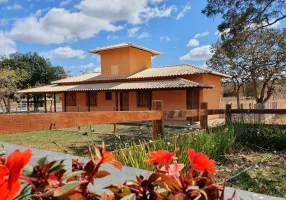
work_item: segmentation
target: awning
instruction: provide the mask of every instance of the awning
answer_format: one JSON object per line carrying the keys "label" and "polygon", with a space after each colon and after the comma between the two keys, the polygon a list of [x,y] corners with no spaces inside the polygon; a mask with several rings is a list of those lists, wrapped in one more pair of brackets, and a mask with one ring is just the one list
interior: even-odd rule
{"label": "awning", "polygon": [[98,83],[90,84],[67,85],[51,85],[45,86],[29,89],[18,91],[18,93],[30,94],[33,93],[54,93],[72,91],[107,91],[130,90],[144,90],[149,89],[153,90],[158,89],[167,89],[200,88],[213,88],[213,86],[211,85],[202,84],[192,81],[181,78],[176,79],[156,80],[147,81],[125,82]]}

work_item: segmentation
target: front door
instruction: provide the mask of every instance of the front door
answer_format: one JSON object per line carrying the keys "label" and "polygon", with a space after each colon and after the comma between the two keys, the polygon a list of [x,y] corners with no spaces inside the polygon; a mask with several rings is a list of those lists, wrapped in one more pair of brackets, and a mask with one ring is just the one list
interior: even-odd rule
{"label": "front door", "polygon": [[120,110],[123,111],[128,111],[129,109],[129,92],[121,92],[120,95]]}
{"label": "front door", "polygon": [[[194,88],[196,89],[191,89],[187,90],[187,109],[199,109],[199,89]],[[190,117],[186,119],[192,123],[194,119],[195,121],[199,120],[198,117]]]}

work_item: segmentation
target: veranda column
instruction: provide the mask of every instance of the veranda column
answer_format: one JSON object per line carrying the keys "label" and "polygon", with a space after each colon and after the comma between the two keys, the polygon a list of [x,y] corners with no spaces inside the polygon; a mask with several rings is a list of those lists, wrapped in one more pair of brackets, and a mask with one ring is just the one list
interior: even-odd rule
{"label": "veranda column", "polygon": [[47,105],[46,92],[44,95],[44,110],[46,114],[47,112]]}
{"label": "veranda column", "polygon": [[30,105],[29,98],[29,94],[27,94],[27,113],[30,114]]}
{"label": "veranda column", "polygon": [[56,114],[56,93],[54,93],[54,111]]}

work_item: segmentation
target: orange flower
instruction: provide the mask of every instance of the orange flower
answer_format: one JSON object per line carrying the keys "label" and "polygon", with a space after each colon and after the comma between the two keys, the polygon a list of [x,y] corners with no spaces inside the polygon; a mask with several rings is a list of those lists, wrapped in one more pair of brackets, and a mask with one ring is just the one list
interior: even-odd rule
{"label": "orange flower", "polygon": [[27,150],[23,152],[23,153],[18,150],[15,151],[15,152],[10,155],[7,159],[5,164],[1,166],[0,167],[0,199],[3,200],[11,200],[16,196],[20,189],[21,185],[19,181],[19,178],[22,172],[24,167],[28,164],[31,158],[32,154],[30,150]]}
{"label": "orange flower", "polygon": [[178,148],[173,152],[172,153],[166,150],[159,150],[154,152],[150,152],[149,155],[149,156],[150,159],[148,160],[143,161],[146,162],[154,164],[161,164],[166,165],[170,164],[170,162],[174,159],[176,159],[175,154],[176,156],[176,154],[179,150]]}
{"label": "orange flower", "polygon": [[217,171],[213,169],[216,165],[215,166],[215,161],[210,159],[204,154],[200,152],[196,154],[195,150],[193,149],[189,149],[187,153],[188,153],[188,156],[192,169],[201,172],[208,171],[208,173],[212,174],[216,174],[217,172]]}
{"label": "orange flower", "polygon": [[115,160],[115,156],[114,153],[106,151],[104,147],[102,150],[103,163],[109,163],[115,167],[116,168],[120,169],[120,170],[122,169],[122,165],[121,162]]}

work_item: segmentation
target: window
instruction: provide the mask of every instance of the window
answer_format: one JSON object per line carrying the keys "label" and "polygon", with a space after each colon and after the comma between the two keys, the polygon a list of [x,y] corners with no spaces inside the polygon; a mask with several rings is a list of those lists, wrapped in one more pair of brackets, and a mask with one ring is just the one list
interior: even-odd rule
{"label": "window", "polygon": [[105,92],[105,99],[108,100],[112,100],[112,93],[110,92]]}
{"label": "window", "polygon": [[97,92],[89,92],[85,93],[87,94],[87,99],[86,97],[87,101],[87,106],[93,106],[93,107],[97,106]]}
{"label": "window", "polygon": [[66,100],[66,106],[76,106],[76,93],[66,93],[65,98],[66,98],[65,102]]}
{"label": "window", "polygon": [[113,75],[117,75],[118,73],[118,65],[113,65],[115,66],[111,66],[111,74]]}
{"label": "window", "polygon": [[138,91],[137,94],[137,107],[142,108],[149,108],[150,110],[151,106],[151,91]]}

